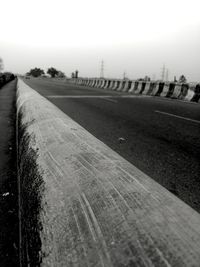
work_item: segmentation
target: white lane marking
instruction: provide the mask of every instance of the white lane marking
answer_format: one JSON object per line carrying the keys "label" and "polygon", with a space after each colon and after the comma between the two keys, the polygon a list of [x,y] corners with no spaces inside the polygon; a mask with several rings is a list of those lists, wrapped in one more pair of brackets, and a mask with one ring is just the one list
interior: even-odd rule
{"label": "white lane marking", "polygon": [[50,95],[46,97],[51,98],[110,98],[114,96],[106,95]]}
{"label": "white lane marking", "polygon": [[108,101],[115,103],[118,103],[118,101],[110,98],[113,98],[113,96],[105,95],[50,95],[46,97],[51,98],[73,98],[71,99],[76,98],[76,99],[78,98],[82,98],[86,99],[89,98],[96,99],[94,98],[98,99],[98,98]]}
{"label": "white lane marking", "polygon": [[134,95],[48,95],[45,97],[52,98],[99,98],[108,99],[113,98],[111,99],[115,98],[119,99],[120,98],[133,98],[146,97],[150,97],[152,96]]}
{"label": "white lane marking", "polygon": [[118,97],[125,98],[149,98],[153,96],[148,95],[121,95]]}
{"label": "white lane marking", "polygon": [[101,98],[104,100],[109,101],[114,103],[118,103],[118,101],[110,98]]}
{"label": "white lane marking", "polygon": [[158,113],[170,116],[182,119],[193,122],[200,124],[200,121],[192,119],[185,117],[180,116],[173,114],[169,113],[156,110],[154,111],[157,113]]}

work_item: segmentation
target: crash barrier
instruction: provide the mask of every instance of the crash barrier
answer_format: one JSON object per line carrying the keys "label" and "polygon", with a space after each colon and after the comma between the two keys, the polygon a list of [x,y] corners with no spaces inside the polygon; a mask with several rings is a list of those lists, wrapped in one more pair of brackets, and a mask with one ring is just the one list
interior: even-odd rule
{"label": "crash barrier", "polygon": [[80,85],[84,85],[93,87],[106,89],[113,90],[121,92],[125,92],[144,95],[164,97],[169,98],[195,102],[200,102],[200,83],[190,83],[186,84],[170,82],[142,81],[134,80],[136,81],[126,80],[118,80],[102,79],[104,78],[98,79],[89,79],[81,78],[79,79],[71,79],[70,82],[76,84]]}
{"label": "crash barrier", "polygon": [[20,197],[20,257],[22,266],[137,266],[199,266],[200,258],[200,215],[186,204],[120,156],[103,143],[97,139],[46,99],[19,80],[17,98],[18,136],[18,176]]}
{"label": "crash barrier", "polygon": [[124,87],[123,92],[128,92],[131,87],[131,81],[126,81]]}
{"label": "crash barrier", "polygon": [[0,88],[6,84],[7,83],[15,79],[15,78],[14,74],[7,72],[3,73],[0,73]]}

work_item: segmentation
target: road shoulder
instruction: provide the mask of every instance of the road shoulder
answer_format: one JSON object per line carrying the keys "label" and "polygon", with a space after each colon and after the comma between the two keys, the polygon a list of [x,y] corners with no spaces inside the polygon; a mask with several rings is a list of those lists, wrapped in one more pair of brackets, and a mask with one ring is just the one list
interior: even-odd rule
{"label": "road shoulder", "polygon": [[16,139],[16,103],[16,79],[1,88],[0,93],[0,266],[17,266],[18,264],[18,219],[18,205],[17,186],[16,163],[16,147],[15,143]]}

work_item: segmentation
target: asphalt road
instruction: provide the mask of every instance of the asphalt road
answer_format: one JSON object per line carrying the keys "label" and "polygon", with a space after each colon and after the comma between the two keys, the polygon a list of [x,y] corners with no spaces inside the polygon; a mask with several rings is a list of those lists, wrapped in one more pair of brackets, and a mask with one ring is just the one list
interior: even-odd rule
{"label": "asphalt road", "polygon": [[136,96],[125,93],[114,92],[107,90],[72,85],[58,81],[45,80],[32,78],[24,81],[38,92],[47,98],[69,116],[81,125],[91,133],[125,158],[145,173],[168,189],[200,213],[200,109],[200,104],[185,102],[174,100],[155,97]]}

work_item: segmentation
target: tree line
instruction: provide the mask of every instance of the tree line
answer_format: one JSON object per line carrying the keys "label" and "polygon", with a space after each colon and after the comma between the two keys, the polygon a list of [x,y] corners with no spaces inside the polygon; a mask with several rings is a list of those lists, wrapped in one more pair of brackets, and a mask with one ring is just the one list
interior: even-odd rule
{"label": "tree line", "polygon": [[[49,68],[48,69],[46,73],[50,75],[53,78],[57,77],[62,78],[66,77],[65,76],[65,73],[61,71],[56,69],[57,68],[51,67]],[[45,75],[45,71],[43,69],[35,67],[36,68],[31,69],[30,71],[25,74],[28,76],[38,77],[44,75]]]}
{"label": "tree line", "polygon": [[0,88],[7,83],[15,79],[15,75],[13,73],[9,72],[3,72],[4,66],[3,60],[4,59],[0,58]]}

